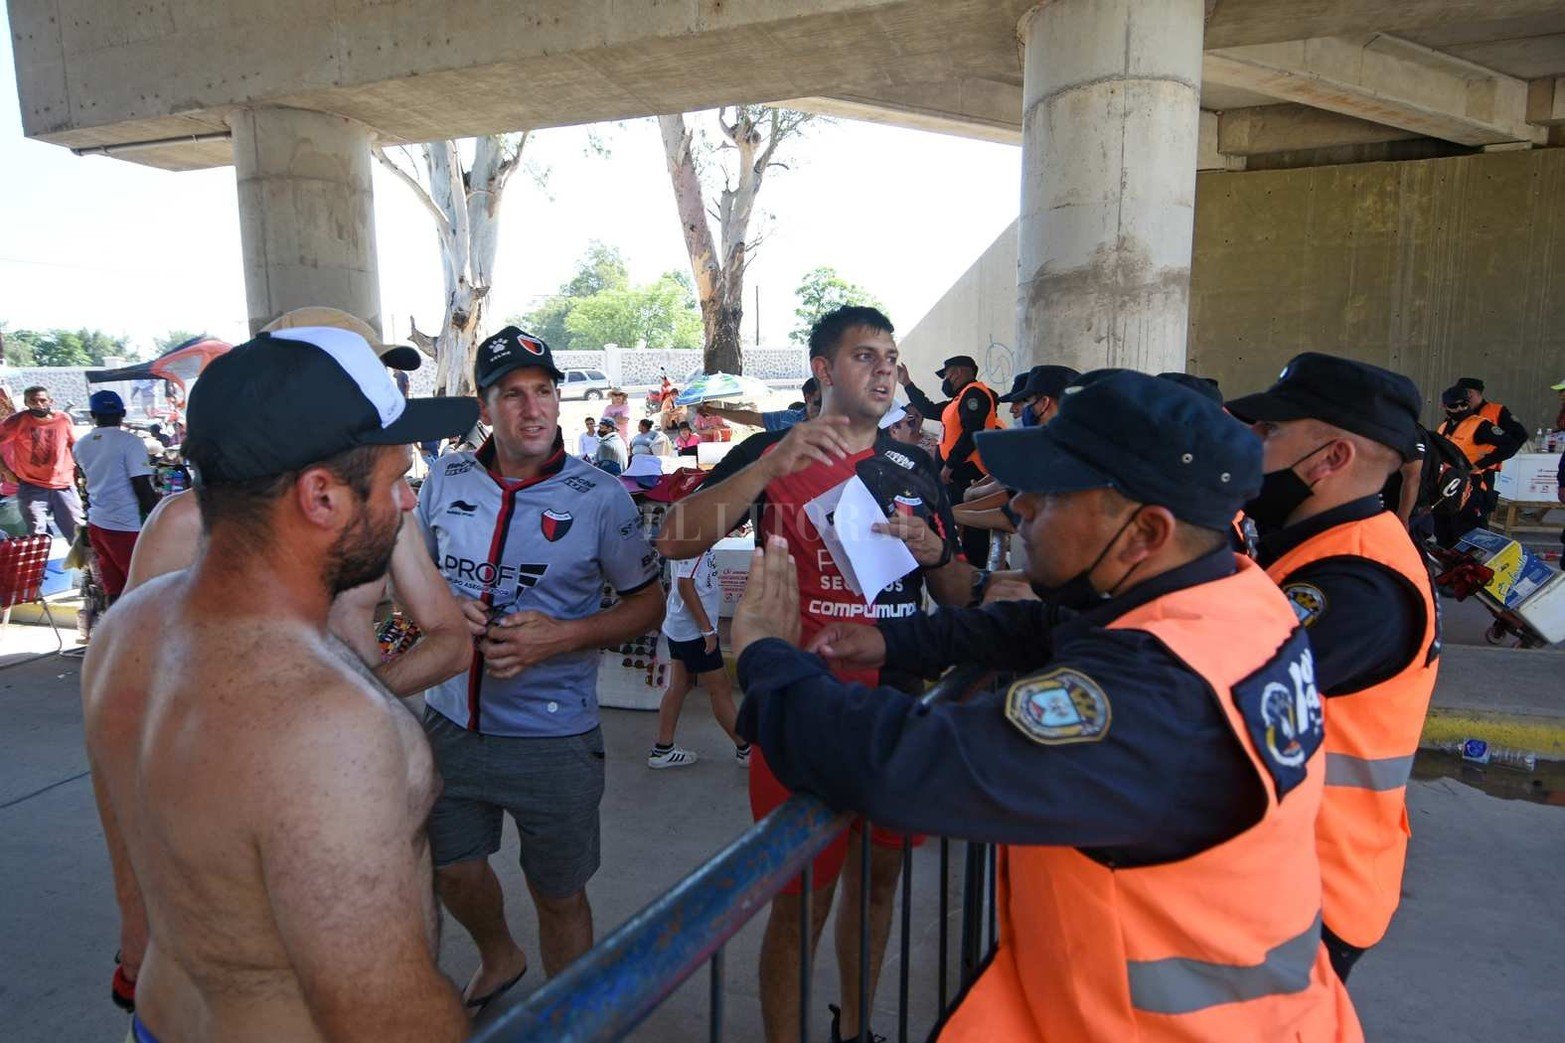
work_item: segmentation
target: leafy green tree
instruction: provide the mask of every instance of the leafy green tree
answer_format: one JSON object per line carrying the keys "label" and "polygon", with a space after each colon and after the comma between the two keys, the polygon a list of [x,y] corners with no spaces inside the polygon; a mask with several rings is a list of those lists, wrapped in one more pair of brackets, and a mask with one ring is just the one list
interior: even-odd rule
{"label": "leafy green tree", "polygon": [[181,330],[172,330],[160,336],[154,336],[153,340],[158,353],[161,354],[185,342],[197,337],[203,337],[207,334]]}
{"label": "leafy green tree", "polygon": [[[561,285],[559,292],[524,315],[514,316],[506,321],[543,338],[555,350],[571,349],[573,335],[566,320],[579,301],[606,291],[623,291],[629,289],[629,273],[624,259],[618,248],[593,240],[588,246],[571,278]],[[576,347],[593,347],[597,345],[581,344]]]}
{"label": "leafy green tree", "polygon": [[627,264],[618,248],[593,240],[589,244],[574,276],[561,287],[561,295],[576,298],[589,297],[605,290],[628,288],[629,278]]}
{"label": "leafy green tree", "polygon": [[649,349],[694,348],[701,346],[703,328],[693,295],[685,284],[672,272],[652,283],[642,286],[606,289],[575,302],[566,321],[572,345],[593,349],[611,342],[625,348],[633,348],[644,342]]}
{"label": "leafy green tree", "polygon": [[11,330],[4,323],[0,323],[0,338],[3,338],[3,360],[9,365],[19,367],[35,366],[35,354],[37,342],[40,335],[35,331],[24,329]]}
{"label": "leafy green tree", "polygon": [[866,289],[843,278],[830,266],[819,266],[806,274],[795,291],[800,303],[795,312],[798,324],[790,334],[790,340],[798,344],[807,344],[811,327],[823,316],[836,308],[848,305],[868,306],[883,310],[883,305]]}
{"label": "leafy green tree", "polygon": [[47,331],[19,330],[5,332],[6,361],[13,366],[61,367],[102,365],[107,356],[125,354],[125,338],[112,336],[101,331],[83,328],[74,331],[56,328]]}

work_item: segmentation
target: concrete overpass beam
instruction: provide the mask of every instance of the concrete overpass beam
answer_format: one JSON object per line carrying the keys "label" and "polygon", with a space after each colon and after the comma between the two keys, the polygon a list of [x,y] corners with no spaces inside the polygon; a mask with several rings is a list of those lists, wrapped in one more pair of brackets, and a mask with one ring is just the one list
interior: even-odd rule
{"label": "concrete overpass beam", "polygon": [[1018,367],[1041,362],[1064,363],[1083,370],[1119,365],[1153,372],[1184,368],[1194,207],[1204,0],[1054,0],[1032,10],[1018,26],[1025,49],[1023,99],[1023,173],[1018,258]]}
{"label": "concrete overpass beam", "polygon": [[1245,158],[1241,155],[1229,155],[1221,148],[1220,135],[1220,114],[1203,110],[1200,114],[1198,141],[1197,166],[1198,172],[1211,171],[1239,171],[1245,169]]}
{"label": "concrete overpass beam", "polygon": [[1565,126],[1565,77],[1554,77],[1534,80],[1528,84],[1528,95],[1527,118],[1529,122],[1542,126]]}
{"label": "concrete overpass beam", "polygon": [[1420,138],[1418,133],[1302,105],[1288,103],[1231,110],[1221,113],[1217,120],[1217,150],[1226,155],[1239,157],[1271,153],[1379,143]]}
{"label": "concrete overpass beam", "polygon": [[242,253],[251,334],[281,313],[307,304],[338,307],[362,318],[379,331],[381,323],[375,240],[369,129],[354,121],[318,112],[287,108],[238,109],[230,116],[239,205]]}
{"label": "concrete overpass beam", "polygon": [[1544,143],[1546,134],[1527,122],[1527,82],[1411,42],[1378,33],[1356,37],[1329,37],[1210,51],[1206,54],[1203,75],[1211,81],[1469,146],[1515,142]]}

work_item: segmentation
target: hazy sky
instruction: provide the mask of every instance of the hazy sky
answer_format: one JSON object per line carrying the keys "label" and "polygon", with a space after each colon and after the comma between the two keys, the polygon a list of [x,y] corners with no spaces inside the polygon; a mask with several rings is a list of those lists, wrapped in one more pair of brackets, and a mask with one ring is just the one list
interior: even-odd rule
{"label": "hazy sky", "polygon": [[[177,328],[208,332],[232,340],[244,336],[245,311],[233,169],[170,173],[104,157],[75,158],[67,149],[22,138],[8,31],[0,40],[0,318],[11,327],[98,327],[150,349],[150,337]],[[791,169],[771,171],[760,196],[767,235],[746,279],[746,339],[755,329],[754,300],[759,286],[762,342],[781,347],[794,323],[794,290],[804,272],[825,263],[881,298],[898,330],[906,332],[1017,215],[1020,150],[1008,146],[840,120],[814,129],[788,156]],[[603,131],[613,150],[607,160],[591,153],[582,127],[539,132],[528,147],[535,162],[551,171],[543,188],[518,172],[505,196],[491,320],[527,309],[567,278],[593,238],[620,247],[637,282],[688,266],[655,121],[641,119]],[[411,315],[428,331],[440,322],[443,290],[432,223],[405,187],[377,166],[375,207],[383,316],[405,337]]]}

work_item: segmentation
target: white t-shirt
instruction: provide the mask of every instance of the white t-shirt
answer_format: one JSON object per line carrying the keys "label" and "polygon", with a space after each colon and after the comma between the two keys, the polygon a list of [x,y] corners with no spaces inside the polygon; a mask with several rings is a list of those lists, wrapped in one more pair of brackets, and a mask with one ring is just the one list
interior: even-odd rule
{"label": "white t-shirt", "polygon": [[585,433],[578,434],[578,449],[577,456],[588,460],[594,459],[601,439],[594,433]]}
{"label": "white t-shirt", "polygon": [[691,578],[694,582],[696,592],[711,625],[715,628],[719,617],[721,593],[717,578],[717,566],[712,551],[708,550],[697,557],[671,562],[674,581],[667,598],[665,619],[661,627],[665,636],[674,641],[689,641],[701,638],[703,633],[693,614],[686,605],[679,586],[679,578]]}
{"label": "white t-shirt", "polygon": [[75,460],[85,475],[89,500],[87,521],[98,528],[126,532],[139,532],[142,522],[139,505],[130,479],[136,477],[153,475],[147,450],[141,439],[129,431],[116,427],[97,427],[74,445]]}

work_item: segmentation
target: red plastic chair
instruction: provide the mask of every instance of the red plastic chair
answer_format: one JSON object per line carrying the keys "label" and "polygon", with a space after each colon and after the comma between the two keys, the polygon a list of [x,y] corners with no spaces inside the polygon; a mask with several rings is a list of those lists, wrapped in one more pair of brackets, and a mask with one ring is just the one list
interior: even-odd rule
{"label": "red plastic chair", "polygon": [[21,604],[37,603],[41,606],[56,636],[59,650],[63,651],[63,640],[48,603],[41,593],[53,539],[48,534],[39,534],[30,536],[10,538],[0,541],[0,608],[4,609],[0,617],[0,634],[9,626],[12,608]]}

